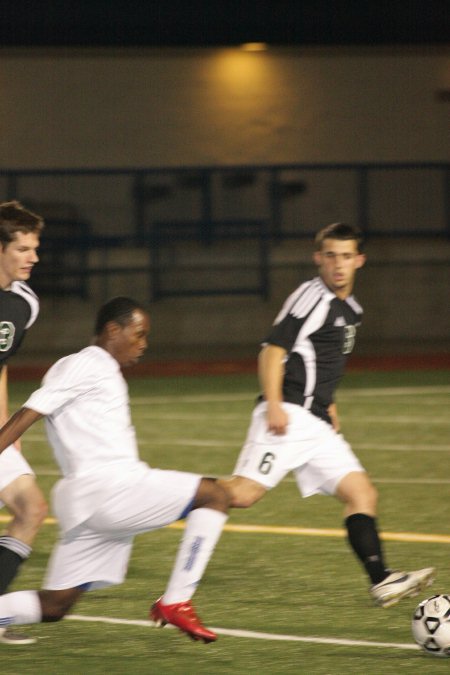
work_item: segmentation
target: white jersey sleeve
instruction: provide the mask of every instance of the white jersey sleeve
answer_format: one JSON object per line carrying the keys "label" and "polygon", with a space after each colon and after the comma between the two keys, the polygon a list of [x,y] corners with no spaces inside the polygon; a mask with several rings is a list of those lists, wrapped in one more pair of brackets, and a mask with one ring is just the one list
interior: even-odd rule
{"label": "white jersey sleeve", "polygon": [[50,415],[63,406],[86,394],[94,388],[99,376],[98,369],[99,365],[96,352],[88,349],[58,360],[48,371],[44,377],[41,387],[32,394],[24,405],[44,415]]}
{"label": "white jersey sleeve", "polygon": [[122,375],[118,362],[105,350],[97,346],[90,346],[80,352],[61,359],[48,371],[41,387],[31,395],[24,405],[46,416],[46,427],[47,435],[62,473],[66,476],[79,475],[88,472],[101,472],[108,464],[122,462],[137,462],[138,454],[135,432],[131,419],[127,384]]}

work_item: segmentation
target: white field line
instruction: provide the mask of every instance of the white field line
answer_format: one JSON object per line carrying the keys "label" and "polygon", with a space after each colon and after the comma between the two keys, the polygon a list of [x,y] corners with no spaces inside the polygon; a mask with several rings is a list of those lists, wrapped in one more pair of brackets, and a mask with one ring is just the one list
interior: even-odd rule
{"label": "white field line", "polygon": [[[217,447],[221,448],[224,447],[236,448],[240,449],[244,439],[240,439],[237,445],[231,441],[188,439],[169,439],[165,438],[145,441],[141,440],[138,444],[143,447],[156,446],[189,446],[208,447],[212,448]],[[450,445],[410,446],[405,444],[399,445],[365,444],[352,444],[353,450],[362,450],[402,452],[407,451],[434,452],[450,452]]]}
{"label": "white field line", "polygon": [[[373,482],[380,484],[400,484],[423,485],[450,485],[450,479],[416,478],[406,478],[404,479],[400,478],[396,479],[388,478],[381,478],[371,477]],[[57,469],[51,470],[35,466],[34,467],[35,472],[38,477],[60,477],[61,473]],[[294,483],[296,479],[288,477],[283,480],[286,482]]]}
{"label": "white field line", "polygon": [[[379,478],[371,476],[371,480],[375,483],[380,484],[390,484],[397,485],[395,484],[428,485],[450,485],[450,478],[437,479],[431,478],[427,479],[427,478]],[[289,476],[284,478],[284,482],[292,483],[296,483],[295,478]]]}
{"label": "white field line", "polygon": [[[428,415],[424,417],[420,416],[396,415],[363,415],[364,423],[374,424],[392,424],[396,425],[400,424],[405,425],[435,425],[448,426],[450,423],[450,417],[440,417]],[[353,416],[351,415],[346,415],[345,419],[348,424]]]}
{"label": "white field line", "polygon": [[[363,415],[364,422],[370,424],[392,424],[397,425],[401,424],[406,425],[439,425],[448,426],[450,423],[450,417],[425,415],[427,416],[399,415]],[[163,414],[145,413],[139,415],[139,419],[150,420],[193,421],[206,421],[211,418],[211,413],[197,414],[199,413],[181,415],[177,413],[169,414]],[[241,421],[249,418],[249,413],[238,415],[214,415],[214,421]],[[354,418],[360,421],[360,416],[348,413],[342,416],[345,423],[350,424]]]}
{"label": "white field line", "polygon": [[[256,389],[248,392],[232,393],[179,394],[174,394],[162,396],[157,396],[131,397],[132,405],[169,404],[175,401],[182,403],[201,403],[243,401],[255,401],[259,392]],[[429,386],[392,387],[350,388],[343,388],[338,391],[338,399],[366,397],[391,396],[406,396],[445,395],[450,394],[450,385],[431,385]],[[12,404],[19,406],[21,402],[12,400]]]}
{"label": "white field line", "polygon": [[372,479],[375,483],[386,484],[400,484],[423,485],[450,485],[450,479],[438,479],[428,478],[430,479],[414,478],[409,479],[407,478],[403,479],[377,478],[372,477]]}
{"label": "white field line", "polygon": [[[280,641],[309,643],[333,645],[356,647],[367,647],[410,650],[418,651],[419,647],[411,643],[398,643],[382,642],[336,638],[326,638],[267,633],[235,629],[231,629],[216,627],[211,627],[212,630],[219,635],[241,638],[265,640],[268,641]],[[147,628],[156,628],[154,622],[146,620],[134,620],[95,616],[71,615],[67,615],[64,619],[85,622],[96,622],[112,624],[144,627]],[[174,626],[168,625],[164,628],[172,629]]]}
{"label": "white field line", "polygon": [[[225,441],[218,440],[190,439],[167,439],[139,440],[138,445],[142,447],[167,446],[175,446],[221,448],[234,448],[240,449],[244,439],[241,437],[236,443],[231,440]],[[424,445],[402,444],[362,443],[353,443],[352,447],[354,451],[365,450],[395,452],[450,452],[450,445],[446,444],[436,444]],[[46,437],[42,434],[27,434],[26,437],[27,442],[46,442]]]}
{"label": "white field line", "polygon": [[[307,536],[320,537],[343,538],[347,536],[346,530],[335,528],[309,528],[290,526],[280,526],[241,524],[240,525],[227,523],[224,527],[225,532],[244,534],[273,534],[293,536]],[[401,532],[385,532],[380,534],[383,540],[388,541],[420,543],[437,543],[450,544],[450,535]],[[177,521],[167,526],[167,529],[184,530],[186,524],[182,521]],[[43,523],[47,525],[57,525],[57,520],[53,517],[47,517]],[[0,522],[9,522],[11,516],[5,515],[0,515]]]}
{"label": "white field line", "polygon": [[131,404],[139,406],[142,405],[165,404],[180,403],[203,403],[239,401],[255,401],[258,393],[255,391],[250,393],[210,394],[182,395],[151,396],[139,397],[131,397]]}
{"label": "white field line", "polygon": [[450,385],[429,385],[431,386],[391,387],[353,388],[343,388],[339,390],[338,395],[339,397],[382,396],[407,396],[416,395],[420,396],[432,394],[450,394]]}
{"label": "white field line", "polygon": [[[392,452],[402,451],[439,452],[450,452],[450,444],[415,445],[411,444],[386,444],[373,442],[371,443],[352,443],[352,449],[357,450],[387,451]],[[231,440],[227,441],[206,439],[182,439],[178,438],[172,439],[166,439],[144,440],[141,434],[141,438],[138,442],[139,446],[160,445],[179,446],[220,447],[236,447],[236,443]],[[32,442],[48,442],[45,434],[26,432],[26,440]],[[241,435],[237,446],[242,445],[244,439]],[[202,419],[206,419],[203,415]]]}
{"label": "white field line", "polygon": [[[432,414],[428,414],[424,416],[390,415],[364,415],[364,422],[371,425],[373,424],[415,426],[446,426],[450,425],[450,419],[447,417],[432,416]],[[192,414],[188,413],[184,415],[175,413],[171,414],[159,414],[145,413],[139,415],[139,420],[160,422],[171,421],[184,421],[191,422],[202,421],[209,422],[211,418],[211,413],[197,414]],[[246,420],[250,421],[250,415],[248,412],[240,415],[230,415],[214,414],[213,418],[215,422],[236,422],[241,423]],[[359,423],[361,416],[351,413],[347,413],[340,416],[344,424],[348,426],[355,420]]]}
{"label": "white field line", "polygon": [[[424,478],[398,478],[394,479],[390,478],[378,478],[371,476],[372,481],[378,484],[392,484],[394,485],[399,484],[424,485],[450,485],[450,479],[442,478],[444,479]],[[34,467],[35,472],[38,477],[60,477],[61,473],[57,469],[51,470],[35,466]],[[295,479],[287,476],[284,480],[285,482],[294,483]]]}
{"label": "white field line", "polygon": [[450,444],[434,444],[424,445],[402,444],[390,444],[366,443],[353,443],[351,447],[355,450],[389,451],[390,452],[418,451],[423,452],[450,452]]}
{"label": "white field line", "polygon": [[[206,412],[200,413],[194,413],[190,412],[182,413],[164,413],[148,411],[145,412],[139,411],[139,420],[146,420],[195,421],[205,421],[210,418],[210,414]],[[243,411],[242,413],[218,414],[214,414],[214,421],[236,421],[249,420],[249,411]]]}
{"label": "white field line", "polygon": [[[254,401],[258,393],[256,390],[252,392],[212,394],[180,395],[176,395],[136,397],[132,397],[132,405],[167,404],[175,401],[183,403],[190,403],[240,401]],[[443,385],[435,386],[432,385],[428,386],[398,387],[392,387],[386,388],[382,387],[342,389],[338,393],[338,399],[342,398],[390,396],[419,396],[437,394],[450,394],[450,385]]]}

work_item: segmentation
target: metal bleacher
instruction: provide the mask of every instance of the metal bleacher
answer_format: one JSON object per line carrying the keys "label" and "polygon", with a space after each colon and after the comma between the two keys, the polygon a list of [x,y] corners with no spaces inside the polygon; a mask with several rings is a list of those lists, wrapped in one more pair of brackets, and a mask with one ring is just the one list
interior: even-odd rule
{"label": "metal bleacher", "polygon": [[[266,299],[268,295],[268,250],[269,236],[267,219],[241,216],[229,217],[218,217],[214,212],[210,171],[203,170],[175,175],[175,181],[159,183],[149,182],[146,176],[140,175],[136,178],[133,191],[136,209],[136,239],[149,247],[151,261],[150,272],[154,299],[184,295],[258,294]],[[183,207],[180,214],[175,207],[170,213],[155,215],[155,203],[170,200],[181,183],[181,191],[189,190],[197,194],[196,207],[183,218]],[[224,251],[227,245],[233,245],[233,260],[221,260],[218,251]],[[207,258],[216,262],[208,269]],[[239,256],[236,251],[237,243],[240,249]],[[244,280],[243,269],[247,272]]]}
{"label": "metal bleacher", "polygon": [[0,170],[0,185],[5,199],[18,199],[44,217],[46,225],[40,248],[40,263],[33,275],[34,286],[41,295],[90,297],[95,279],[102,283],[106,295],[112,282],[121,275],[145,276],[150,299],[157,300],[179,296],[254,294],[266,299],[270,295],[271,256],[280,243],[311,236],[323,224],[339,220],[358,223],[368,237],[450,237],[450,163],[393,164],[317,164],[116,169]]}
{"label": "metal bleacher", "polygon": [[35,270],[33,287],[41,295],[65,296],[74,295],[87,299],[89,291],[88,262],[88,242],[91,235],[91,223],[81,217],[75,205],[59,201],[43,202],[28,200],[24,197],[25,206],[45,217],[45,236],[41,238],[39,253],[39,264]]}

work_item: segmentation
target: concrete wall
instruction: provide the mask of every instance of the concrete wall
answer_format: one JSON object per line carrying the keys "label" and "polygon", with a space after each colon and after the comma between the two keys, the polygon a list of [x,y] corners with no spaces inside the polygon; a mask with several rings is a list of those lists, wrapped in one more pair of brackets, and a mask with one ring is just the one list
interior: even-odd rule
{"label": "concrete wall", "polygon": [[313,48],[272,49],[266,52],[249,53],[236,49],[78,51],[74,50],[3,50],[0,65],[0,166],[7,168],[148,166],[255,163],[449,160],[448,104],[441,102],[436,92],[450,88],[450,49],[423,47],[390,49],[376,47],[323,49]]}
{"label": "concrete wall", "polygon": [[[450,47],[388,48],[274,49],[259,53],[246,53],[237,49],[155,50],[3,50],[0,65],[0,168],[104,168],[314,162],[404,162],[448,161],[450,157],[449,109],[439,91],[450,89]],[[373,242],[372,260],[361,274],[358,295],[367,308],[362,343],[402,341],[447,343],[450,335],[448,304],[450,254],[448,241]],[[163,300],[153,306],[155,352],[201,350],[203,354],[222,345],[253,350],[270,324],[286,294],[310,271],[308,247],[292,242],[271,251],[271,295],[267,302],[256,296]],[[94,280],[89,299],[43,298],[42,315],[24,345],[22,356],[50,351],[63,352],[77,348],[89,339],[94,311],[107,293],[129,293],[147,300],[149,292],[148,274],[141,272],[104,280]],[[112,181],[108,190],[94,178],[65,179],[48,186],[42,177],[49,198],[82,196],[87,205],[96,204],[99,232],[107,233],[115,219],[120,230],[130,215],[123,207],[131,184]],[[339,189],[323,207],[331,222],[351,207],[339,202]],[[322,190],[310,191],[303,206],[305,217],[313,221]],[[389,193],[374,218],[382,221],[396,206]],[[120,252],[121,264],[128,266],[146,254],[141,251]],[[30,197],[39,198],[39,183],[31,181],[25,187]],[[427,209],[421,209],[419,221],[427,221]],[[0,180],[0,189],[7,193],[7,180]],[[442,213],[432,213],[431,219],[442,221]]]}

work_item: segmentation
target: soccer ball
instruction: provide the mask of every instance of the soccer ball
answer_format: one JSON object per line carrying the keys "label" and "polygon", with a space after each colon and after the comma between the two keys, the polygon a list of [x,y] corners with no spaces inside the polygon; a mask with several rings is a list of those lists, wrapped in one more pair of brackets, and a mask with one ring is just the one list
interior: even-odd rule
{"label": "soccer ball", "polygon": [[436,595],[424,600],[416,607],[412,621],[412,632],[415,642],[428,654],[440,657],[450,657],[450,595]]}

